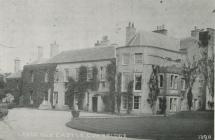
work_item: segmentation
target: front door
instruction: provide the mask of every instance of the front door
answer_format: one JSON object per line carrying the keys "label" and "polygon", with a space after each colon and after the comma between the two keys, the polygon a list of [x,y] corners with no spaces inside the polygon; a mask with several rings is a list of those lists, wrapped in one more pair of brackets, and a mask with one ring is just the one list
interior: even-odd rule
{"label": "front door", "polygon": [[97,97],[92,97],[92,106],[93,112],[97,112]]}

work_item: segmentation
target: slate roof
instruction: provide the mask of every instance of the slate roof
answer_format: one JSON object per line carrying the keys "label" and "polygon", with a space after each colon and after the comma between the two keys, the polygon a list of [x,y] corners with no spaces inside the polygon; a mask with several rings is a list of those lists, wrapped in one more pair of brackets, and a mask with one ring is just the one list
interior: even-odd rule
{"label": "slate roof", "polygon": [[47,63],[45,62],[49,59],[47,58],[41,58],[39,59],[34,61],[29,64],[29,65],[40,64]]}
{"label": "slate roof", "polygon": [[91,61],[102,60],[111,59],[115,58],[115,47],[103,47],[99,48],[100,47],[96,48],[89,48],[76,50],[64,51],[57,55],[45,62],[48,63],[60,63],[77,62]]}
{"label": "slate roof", "polygon": [[152,46],[161,48],[175,51],[179,51],[180,47],[180,40],[178,39],[173,38],[166,35],[165,35],[158,33],[153,32],[139,31],[141,32],[137,32],[135,36],[128,42],[127,46]]}
{"label": "slate roof", "polygon": [[18,72],[10,74],[8,77],[5,78],[10,79],[21,78],[21,76],[22,72],[20,71]]}

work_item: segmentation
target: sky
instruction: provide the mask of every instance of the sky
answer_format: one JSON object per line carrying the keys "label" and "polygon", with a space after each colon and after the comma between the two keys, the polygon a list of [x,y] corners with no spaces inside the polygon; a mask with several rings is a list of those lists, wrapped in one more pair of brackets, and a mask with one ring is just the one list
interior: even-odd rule
{"label": "sky", "polygon": [[[22,66],[36,59],[37,55],[37,47],[41,45],[44,49],[44,57],[47,58],[49,57],[50,44],[56,41],[59,45],[61,51],[75,49],[94,47],[94,44],[97,40],[101,40],[102,36],[107,35],[112,43],[117,43],[121,45],[125,42],[125,28],[129,22],[133,22],[137,30],[141,30],[150,31],[155,30],[157,26],[164,24],[166,29],[168,30],[168,35],[177,38],[184,38],[190,36],[190,31],[196,26],[199,28],[215,28],[215,13],[211,12],[215,9],[215,0],[162,0],[162,2],[159,0],[0,0],[0,69],[4,72],[14,72],[14,58],[20,58]],[[4,48],[1,44],[7,46],[15,48]]]}

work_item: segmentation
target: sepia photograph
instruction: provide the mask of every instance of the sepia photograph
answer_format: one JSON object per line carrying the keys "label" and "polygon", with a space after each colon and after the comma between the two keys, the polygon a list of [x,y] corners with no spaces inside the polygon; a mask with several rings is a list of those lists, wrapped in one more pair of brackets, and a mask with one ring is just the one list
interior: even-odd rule
{"label": "sepia photograph", "polygon": [[215,35],[215,0],[210,0],[0,0],[0,140],[214,140],[214,57]]}

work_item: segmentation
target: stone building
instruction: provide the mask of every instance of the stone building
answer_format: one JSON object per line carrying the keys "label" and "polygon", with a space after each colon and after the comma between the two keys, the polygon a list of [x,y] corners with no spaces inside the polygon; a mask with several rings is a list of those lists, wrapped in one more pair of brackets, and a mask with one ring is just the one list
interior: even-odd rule
{"label": "stone building", "polygon": [[[184,55],[184,52],[179,51],[180,47],[180,41],[176,39],[172,38],[167,35],[167,30],[162,27],[157,30],[150,32],[141,31],[136,33],[134,25],[130,25],[125,29],[127,29],[126,34],[126,39],[130,38],[130,41],[126,40],[126,46],[116,48],[116,55],[117,73],[122,73],[121,86],[121,92],[127,92],[127,88],[129,81],[133,81],[133,99],[132,104],[133,102],[131,113],[152,113],[152,110],[148,102],[147,102],[149,91],[148,83],[152,72],[152,66],[167,67],[175,65],[175,66],[180,67],[181,65],[181,59]],[[172,99],[177,100],[176,103],[178,109],[180,101],[178,98],[180,90],[178,85],[181,81],[181,77],[178,74],[171,71],[167,71],[160,74],[163,75],[163,80],[166,79],[168,87],[164,91],[160,86],[161,93],[165,93],[168,97],[167,98],[167,107],[171,106]],[[122,96],[121,101],[121,107],[120,112],[125,113],[128,106],[126,97]],[[169,84],[169,80],[170,81],[174,79],[175,85],[172,84],[170,88]],[[133,35],[129,35],[130,32]],[[132,31],[129,29],[132,28]]]}
{"label": "stone building", "polygon": [[103,98],[109,91],[109,84],[106,78],[106,69],[107,65],[111,63],[111,61],[115,59],[115,48],[113,47],[100,47],[96,48],[92,48],[77,50],[65,51],[47,61],[47,63],[51,63],[56,64],[56,69],[54,82],[53,89],[53,105],[54,105],[56,109],[66,109],[68,108],[68,104],[66,102],[66,89],[65,85],[68,81],[69,76],[77,81],[78,80],[79,70],[80,67],[83,66],[87,67],[87,80],[92,80],[92,68],[95,67],[98,69],[98,73],[97,77],[99,82],[98,90],[94,91],[89,89],[85,94],[83,104],[81,109],[89,111],[101,112],[105,111],[105,104],[103,100]]}
{"label": "stone building", "polygon": [[[43,57],[43,47],[39,46],[38,49],[38,54],[37,59],[23,67],[22,78],[22,94],[25,106],[29,106],[38,107],[41,109],[51,109],[52,107],[52,95],[54,87],[53,88],[54,82],[54,75],[56,67],[56,65],[54,64],[48,64],[47,61],[48,59]],[[50,47],[50,57],[52,57],[57,54],[58,54],[59,47],[56,43],[51,44]]]}
{"label": "stone building", "polygon": [[21,66],[21,60],[17,58],[14,61],[14,73],[12,73],[6,77],[6,92],[11,93],[14,97],[15,98],[14,102],[17,104],[22,104],[19,102],[22,90],[22,72],[20,64]]}
{"label": "stone building", "polygon": [[25,105],[29,105],[35,107],[39,107],[42,109],[50,109],[52,108],[51,104],[52,102],[52,98],[51,93],[53,93],[54,86],[53,88],[54,82],[54,74],[56,67],[56,65],[54,64],[30,64],[24,66],[22,80],[23,78],[23,84],[22,91],[24,98],[24,103]]}

